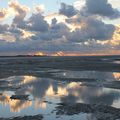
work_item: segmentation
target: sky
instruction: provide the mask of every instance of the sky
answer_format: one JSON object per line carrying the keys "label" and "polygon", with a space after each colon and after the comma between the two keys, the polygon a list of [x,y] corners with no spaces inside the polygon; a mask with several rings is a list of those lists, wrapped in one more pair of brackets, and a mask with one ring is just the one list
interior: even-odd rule
{"label": "sky", "polygon": [[56,55],[64,55],[65,53],[69,55],[92,54],[90,55],[99,54],[120,54],[120,0],[50,0],[9,0],[0,0],[0,55],[9,55],[32,54],[40,54],[44,53]]}

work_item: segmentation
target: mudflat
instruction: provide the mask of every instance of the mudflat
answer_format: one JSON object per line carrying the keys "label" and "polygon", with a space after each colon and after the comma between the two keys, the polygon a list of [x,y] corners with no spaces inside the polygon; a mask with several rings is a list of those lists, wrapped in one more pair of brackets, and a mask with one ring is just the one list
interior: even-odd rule
{"label": "mudflat", "polygon": [[45,120],[63,120],[61,119],[69,120],[73,119],[80,120],[116,120],[120,119],[120,56],[92,56],[70,57],[50,57],[44,56],[46,57],[4,57],[0,58],[0,120]]}

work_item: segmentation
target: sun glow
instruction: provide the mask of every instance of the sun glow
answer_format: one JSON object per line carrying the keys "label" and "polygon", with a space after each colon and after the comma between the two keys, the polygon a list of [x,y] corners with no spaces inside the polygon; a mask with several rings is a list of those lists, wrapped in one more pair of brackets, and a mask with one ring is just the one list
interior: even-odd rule
{"label": "sun glow", "polygon": [[52,53],[46,53],[48,52],[44,53],[46,52],[41,52],[31,53],[27,55],[34,56],[39,56],[37,57],[42,56],[51,56],[55,57],[59,56],[57,57],[62,56],[60,57],[65,56],[100,56],[107,55],[105,56],[109,55],[107,56],[112,55],[119,55],[120,53],[120,51],[119,50],[115,50],[114,49],[110,50],[106,52],[104,50],[104,54],[103,51],[98,52],[94,53],[86,53],[72,52],[66,52],[60,51]]}
{"label": "sun glow", "polygon": [[60,51],[52,53],[49,53],[45,52],[47,53],[43,52],[38,52],[29,54],[29,55],[34,56],[79,56],[83,54],[79,53],[73,53],[75,52],[71,53],[73,52],[67,52]]}
{"label": "sun glow", "polygon": [[37,52],[32,55],[34,56],[46,56],[47,54],[43,52]]}

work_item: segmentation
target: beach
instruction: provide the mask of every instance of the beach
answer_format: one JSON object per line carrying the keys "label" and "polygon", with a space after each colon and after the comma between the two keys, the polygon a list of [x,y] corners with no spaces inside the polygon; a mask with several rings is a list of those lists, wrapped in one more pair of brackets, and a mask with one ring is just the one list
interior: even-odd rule
{"label": "beach", "polygon": [[95,56],[65,57],[54,57],[44,56],[42,57],[1,57],[0,60],[0,120],[60,120],[64,119],[67,120],[116,120],[120,120],[120,56]]}

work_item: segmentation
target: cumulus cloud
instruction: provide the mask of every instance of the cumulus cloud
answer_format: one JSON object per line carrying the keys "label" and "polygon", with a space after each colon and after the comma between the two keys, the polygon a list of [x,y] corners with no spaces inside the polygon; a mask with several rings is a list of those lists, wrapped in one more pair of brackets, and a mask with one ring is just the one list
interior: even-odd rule
{"label": "cumulus cloud", "polygon": [[42,4],[35,6],[35,8],[36,12],[43,13],[44,13],[45,10],[45,6]]}
{"label": "cumulus cloud", "polygon": [[13,35],[9,34],[3,34],[1,35],[0,36],[0,40],[7,42],[15,42],[16,40],[16,39]]}
{"label": "cumulus cloud", "polygon": [[64,15],[68,17],[71,17],[77,14],[77,10],[71,5],[68,5],[64,3],[61,3],[61,8],[59,9],[59,13]]}
{"label": "cumulus cloud", "polygon": [[119,12],[116,8],[115,10],[109,2],[108,4],[108,0],[86,0],[86,2],[85,6],[82,10],[82,14],[85,15],[99,15],[105,17],[112,18],[112,19],[120,17],[120,10]]}
{"label": "cumulus cloud", "polygon": [[54,20],[54,17],[57,21],[57,23],[62,23],[60,22],[65,23],[65,21],[68,17],[64,15],[57,13],[52,13],[54,14],[50,14],[46,16],[45,15],[45,19],[49,24],[50,25],[53,18]]}
{"label": "cumulus cloud", "polygon": [[119,0],[108,0],[109,3],[112,4],[113,7],[119,9],[120,7],[119,1],[120,2]]}
{"label": "cumulus cloud", "polygon": [[65,21],[67,22],[65,23],[71,24],[75,24],[73,25],[77,24],[79,26],[82,21],[84,17],[83,17],[79,15],[75,15],[77,16],[71,18],[67,18]]}
{"label": "cumulus cloud", "polygon": [[53,18],[51,24],[53,26],[57,24],[57,19],[55,18]]}
{"label": "cumulus cloud", "polygon": [[8,31],[9,27],[9,25],[5,24],[1,25],[0,23],[0,33],[6,33],[4,32]]}
{"label": "cumulus cloud", "polygon": [[74,2],[74,7],[79,10],[85,5],[85,0],[78,0]]}
{"label": "cumulus cloud", "polygon": [[43,32],[47,31],[49,27],[48,23],[44,20],[44,16],[41,15],[41,13],[33,13],[31,17],[29,18],[28,23],[28,29],[34,31]]}
{"label": "cumulus cloud", "polygon": [[13,20],[13,25],[16,25],[18,27],[24,27],[25,25],[25,24],[24,20],[26,16],[29,11],[29,8],[26,6],[22,5],[17,1],[10,1],[9,3],[9,7],[13,9],[14,10],[16,14]]}
{"label": "cumulus cloud", "polygon": [[[44,51],[53,51],[51,52],[60,51],[80,51],[84,53],[85,52],[89,53],[90,52],[107,50],[108,49],[112,49],[113,45],[112,47],[113,40],[110,45],[110,43],[104,41],[110,41],[112,40],[115,33],[115,25],[109,24],[104,23],[103,18],[104,20],[104,17],[113,18],[117,18],[118,16],[118,10],[114,9],[107,1],[108,0],[86,0],[85,6],[78,10],[71,5],[68,5],[64,3],[61,4],[61,9],[60,7],[59,13],[55,13],[51,15],[47,15],[47,17],[45,17],[44,12],[44,6],[39,5],[35,7],[36,11],[37,12],[30,13],[28,7],[24,5],[21,5],[19,2],[15,1],[10,1],[8,10],[9,9],[11,9],[15,11],[14,16],[9,19],[13,18],[13,19],[12,23],[6,24],[0,24],[0,54],[7,52],[12,53],[15,51],[19,54],[25,53],[26,54],[31,52]],[[3,18],[7,15],[7,10],[6,13],[2,11],[0,14],[1,18]],[[102,4],[105,11],[103,11],[100,7],[96,7],[98,3],[98,2],[95,1],[99,1],[99,4],[102,8]],[[109,9],[111,11],[106,11]],[[98,16],[102,16],[102,17],[98,17]]]}
{"label": "cumulus cloud", "polygon": [[82,23],[81,24],[81,29],[77,29],[71,33],[71,34],[69,38],[70,40],[75,41],[82,42],[86,41],[90,39],[91,41],[92,39],[99,40],[107,40],[111,39],[114,33],[115,29],[114,25],[110,24],[106,24],[99,20],[91,17],[87,17],[89,18],[84,19]]}
{"label": "cumulus cloud", "polygon": [[41,39],[47,40],[51,40],[55,39],[58,40],[58,38],[62,38],[63,36],[67,36],[69,33],[69,29],[66,25],[62,23],[60,23],[52,25],[48,32],[47,32],[43,34],[41,34],[40,38],[41,36]]}
{"label": "cumulus cloud", "polygon": [[8,13],[7,9],[0,9],[0,20],[3,20],[8,14]]}
{"label": "cumulus cloud", "polygon": [[65,38],[69,33],[69,28],[63,23],[57,23],[57,19],[55,17],[54,19],[53,17],[52,22],[48,29],[46,30],[48,31],[40,32],[36,33],[33,37],[32,35],[32,39],[37,40],[43,40],[52,41],[53,40],[58,41],[59,38],[59,41],[61,37],[62,39],[65,35]]}

